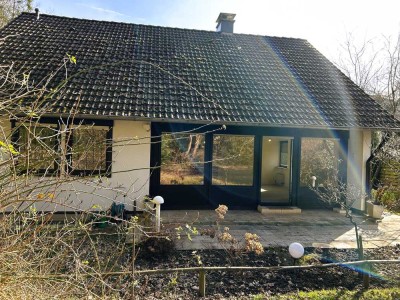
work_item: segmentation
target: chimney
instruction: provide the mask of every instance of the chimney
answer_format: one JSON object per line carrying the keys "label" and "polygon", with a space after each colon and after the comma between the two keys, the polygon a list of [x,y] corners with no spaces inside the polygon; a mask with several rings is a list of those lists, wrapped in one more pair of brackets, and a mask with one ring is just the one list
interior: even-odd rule
{"label": "chimney", "polygon": [[225,13],[220,13],[216,22],[217,22],[217,28],[216,26],[217,32],[224,33],[233,33],[233,26],[235,21],[234,19],[236,15],[237,14]]}
{"label": "chimney", "polygon": [[36,19],[39,20],[40,15],[39,10],[40,9],[36,8],[35,7]]}

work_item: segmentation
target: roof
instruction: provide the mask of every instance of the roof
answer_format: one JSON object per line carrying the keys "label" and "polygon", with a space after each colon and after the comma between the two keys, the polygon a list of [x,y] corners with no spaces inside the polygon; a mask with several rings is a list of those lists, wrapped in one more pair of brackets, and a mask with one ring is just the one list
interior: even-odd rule
{"label": "roof", "polygon": [[[170,121],[238,123],[270,126],[334,128],[400,128],[400,124],[305,40],[242,34],[223,34],[215,32],[91,20],[42,15],[38,21],[35,14],[23,13],[0,31],[0,38],[8,37],[0,47],[0,63],[13,62],[32,72],[30,78],[38,81],[59,67],[67,53],[76,57],[77,65],[68,64],[69,79],[61,91],[55,95],[50,103],[52,113],[69,113],[72,107],[77,107],[77,114],[96,117],[146,119]],[[65,72],[61,72],[52,82],[54,87],[65,78]]]}

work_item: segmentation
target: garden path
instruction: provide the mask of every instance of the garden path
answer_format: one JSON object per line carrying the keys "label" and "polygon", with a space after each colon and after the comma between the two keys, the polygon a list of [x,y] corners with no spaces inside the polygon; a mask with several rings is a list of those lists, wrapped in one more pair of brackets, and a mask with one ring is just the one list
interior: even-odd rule
{"label": "garden path", "polygon": [[[307,247],[338,248],[356,248],[354,229],[349,220],[339,213],[328,210],[304,210],[299,214],[275,214],[263,215],[256,211],[230,210],[220,224],[220,228],[228,227],[230,232],[237,240],[243,241],[245,232],[254,233],[258,235],[262,244],[266,246],[287,246],[293,242],[298,242]],[[355,219],[361,229],[361,233],[364,243],[364,248],[372,248],[400,244],[400,216],[385,212],[382,220],[377,220],[361,215],[355,215]],[[172,210],[168,211],[162,211],[161,216],[165,227],[171,227],[188,224],[199,229],[211,228],[215,223],[216,213],[212,210],[187,211]],[[218,249],[223,247],[216,238],[198,235],[192,237],[192,242],[183,237],[177,244],[178,249]]]}

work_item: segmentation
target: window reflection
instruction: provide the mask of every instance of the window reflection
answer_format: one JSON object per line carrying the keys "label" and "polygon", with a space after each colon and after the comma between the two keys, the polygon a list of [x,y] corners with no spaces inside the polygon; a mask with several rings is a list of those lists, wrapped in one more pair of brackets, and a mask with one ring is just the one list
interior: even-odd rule
{"label": "window reflection", "polygon": [[160,184],[165,185],[199,185],[203,184],[204,180],[204,134],[172,133],[162,133],[161,154],[161,169]]}
{"label": "window reflection", "polygon": [[337,184],[338,165],[339,161],[338,156],[338,147],[339,145],[338,140],[334,139],[310,138],[302,138],[301,145],[301,159],[300,182],[300,186],[311,186],[312,182],[311,176],[316,176],[316,186],[323,187],[332,184]]}
{"label": "window reflection", "polygon": [[253,186],[253,174],[254,152],[254,137],[250,136],[220,135],[215,135],[213,141],[213,152],[212,175],[212,184],[217,185],[230,185]]}

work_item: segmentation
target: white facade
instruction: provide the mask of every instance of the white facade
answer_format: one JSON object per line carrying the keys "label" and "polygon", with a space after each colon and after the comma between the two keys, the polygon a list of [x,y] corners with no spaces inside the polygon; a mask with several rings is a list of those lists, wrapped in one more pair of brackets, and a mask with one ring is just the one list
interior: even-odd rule
{"label": "white facade", "polygon": [[[122,120],[115,120],[113,128],[112,161],[112,177],[100,177],[92,178],[72,177],[72,181],[66,183],[64,178],[36,177],[42,186],[44,182],[53,181],[55,184],[33,192],[27,196],[28,201],[25,206],[34,204],[36,209],[40,211],[70,211],[105,210],[109,208],[113,202],[125,204],[125,208],[130,211],[143,208],[143,198],[149,194],[150,164],[150,127],[150,122]],[[366,163],[371,153],[371,131],[352,129],[349,136],[347,174],[348,184],[357,187],[364,193],[366,192]],[[0,119],[1,135],[1,141],[10,134],[10,122],[5,119]],[[355,202],[353,207],[358,210],[365,211],[365,198],[360,196]],[[34,197],[44,193],[46,201],[40,197]],[[279,162],[274,162],[276,166]],[[51,198],[46,197],[51,194]]]}
{"label": "white facade", "polygon": [[[35,200],[34,207],[39,211],[70,211],[105,210],[109,208],[113,202],[125,204],[125,209],[132,211],[135,205],[137,210],[143,207],[143,200],[144,196],[149,194],[150,160],[150,122],[128,121],[115,120],[113,128],[112,159],[112,173],[111,177],[82,178],[77,176],[67,180],[61,177],[54,178],[50,177],[35,177],[36,186],[47,186],[36,190],[30,194],[26,194],[26,199],[30,199],[23,205],[26,207],[32,204],[32,200]],[[0,123],[2,129],[9,132],[10,122],[6,120]],[[15,203],[14,207],[20,205]]]}
{"label": "white facade", "polygon": [[351,129],[350,132],[348,150],[347,178],[348,186],[359,188],[360,194],[355,201],[353,207],[358,210],[363,211],[365,210],[365,206],[366,180],[367,176],[366,169],[366,163],[371,153],[371,130],[365,130]]}

